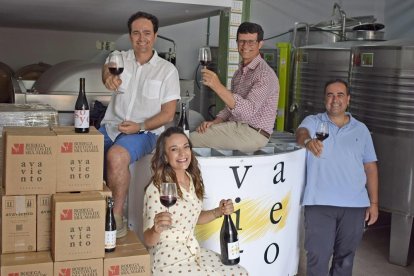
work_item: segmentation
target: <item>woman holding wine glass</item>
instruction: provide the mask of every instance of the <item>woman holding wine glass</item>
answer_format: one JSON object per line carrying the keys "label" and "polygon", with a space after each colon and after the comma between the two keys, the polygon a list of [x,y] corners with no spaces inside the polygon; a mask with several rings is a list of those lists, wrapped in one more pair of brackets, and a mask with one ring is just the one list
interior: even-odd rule
{"label": "woman holding wine glass", "polygon": [[[176,127],[171,127],[161,134],[157,141],[156,149],[151,162],[151,167],[153,174],[150,184],[146,187],[144,201],[144,212],[143,216],[144,228],[144,242],[150,251],[152,275],[249,275],[240,265],[230,266],[222,265],[219,254],[200,247],[194,235],[195,224],[204,224],[212,221],[220,217],[224,214],[230,214],[235,210],[231,200],[221,200],[217,208],[210,210],[202,210],[202,204],[204,193],[204,186],[197,160],[193,154],[191,142],[181,129]],[[174,188],[170,188],[170,192],[164,192],[167,186],[176,186],[176,194]],[[162,183],[175,183],[175,185],[167,185]]]}

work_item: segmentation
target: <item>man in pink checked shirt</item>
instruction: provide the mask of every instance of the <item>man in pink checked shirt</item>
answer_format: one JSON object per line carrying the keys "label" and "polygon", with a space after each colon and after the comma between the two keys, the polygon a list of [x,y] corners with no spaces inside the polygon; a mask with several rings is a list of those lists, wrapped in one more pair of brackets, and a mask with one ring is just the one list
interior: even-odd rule
{"label": "man in pink checked shirt", "polygon": [[263,45],[263,31],[260,25],[249,22],[243,22],[237,30],[237,39],[238,51],[242,59],[238,69],[233,76],[231,84],[231,91],[226,88],[220,81],[216,73],[207,69],[201,69],[203,84],[211,88],[223,101],[227,106],[219,112],[213,121],[204,121],[195,131],[190,134],[190,139],[194,147],[209,147],[217,149],[238,150],[245,152],[252,152],[259,149],[267,144],[272,133],[276,117],[279,92],[279,82],[275,73],[261,56],[259,50]]}

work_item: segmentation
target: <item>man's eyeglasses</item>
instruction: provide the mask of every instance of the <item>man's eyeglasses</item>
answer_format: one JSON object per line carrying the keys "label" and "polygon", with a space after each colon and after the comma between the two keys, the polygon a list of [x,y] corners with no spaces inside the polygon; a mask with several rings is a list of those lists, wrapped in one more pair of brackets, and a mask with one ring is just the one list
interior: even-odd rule
{"label": "man's eyeglasses", "polygon": [[250,46],[253,46],[259,41],[255,40],[237,40],[237,44],[240,45],[248,44],[246,45]]}

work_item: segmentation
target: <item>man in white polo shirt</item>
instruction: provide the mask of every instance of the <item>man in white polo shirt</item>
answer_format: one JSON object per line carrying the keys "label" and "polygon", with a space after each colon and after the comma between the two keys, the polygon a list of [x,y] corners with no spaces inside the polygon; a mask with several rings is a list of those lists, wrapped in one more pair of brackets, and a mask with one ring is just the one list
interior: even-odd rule
{"label": "man in white polo shirt", "polygon": [[117,227],[117,238],[126,235],[127,226],[123,216],[123,207],[129,187],[130,179],[129,165],[150,153],[154,149],[157,137],[164,129],[164,125],[173,120],[175,113],[177,100],[180,99],[180,89],[178,72],[173,64],[159,57],[153,47],[157,36],[158,26],[158,19],[153,15],[142,12],[138,12],[129,17],[128,24],[130,38],[133,49],[121,52],[124,60],[124,71],[120,76],[111,75],[107,64],[103,66],[102,76],[103,82],[106,87],[114,92],[99,130],[104,134],[106,175],[107,184],[113,193],[114,203],[114,211]]}

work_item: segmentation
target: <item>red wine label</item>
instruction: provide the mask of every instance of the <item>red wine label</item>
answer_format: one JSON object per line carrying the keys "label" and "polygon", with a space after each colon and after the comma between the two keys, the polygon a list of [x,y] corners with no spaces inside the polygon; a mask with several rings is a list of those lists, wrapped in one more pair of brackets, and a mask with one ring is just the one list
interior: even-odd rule
{"label": "red wine label", "polygon": [[228,259],[231,260],[239,258],[240,256],[239,241],[235,241],[237,242],[229,243],[227,244],[228,254]]}
{"label": "red wine label", "polygon": [[116,230],[112,231],[105,231],[105,249],[111,249],[116,247]]}
{"label": "red wine label", "polygon": [[74,124],[75,128],[88,128],[89,126],[89,110],[75,110],[74,115]]}

